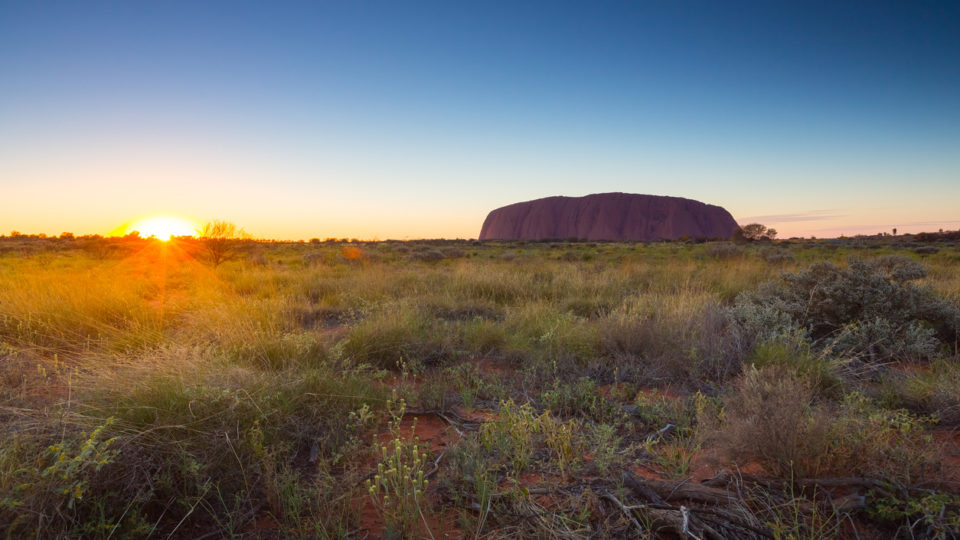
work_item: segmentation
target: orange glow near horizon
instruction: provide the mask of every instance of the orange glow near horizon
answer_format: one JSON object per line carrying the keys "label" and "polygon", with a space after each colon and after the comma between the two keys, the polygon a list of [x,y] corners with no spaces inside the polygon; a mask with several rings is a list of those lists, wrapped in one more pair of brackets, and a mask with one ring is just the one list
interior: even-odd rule
{"label": "orange glow near horizon", "polygon": [[128,234],[137,230],[142,237],[155,237],[162,241],[168,241],[171,237],[182,236],[195,236],[201,228],[199,224],[188,218],[170,214],[158,214],[144,217],[133,221],[123,228],[123,234]]}

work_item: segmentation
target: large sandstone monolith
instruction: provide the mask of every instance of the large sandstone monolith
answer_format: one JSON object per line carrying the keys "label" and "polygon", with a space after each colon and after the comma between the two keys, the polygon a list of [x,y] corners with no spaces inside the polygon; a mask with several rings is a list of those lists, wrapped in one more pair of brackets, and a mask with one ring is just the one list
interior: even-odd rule
{"label": "large sandstone monolith", "polygon": [[722,207],[705,204],[695,200],[673,197],[620,193],[603,193],[579,197],[558,196],[517,203],[496,209],[489,213],[480,232],[479,240],[514,239],[540,240],[547,239],[626,240],[637,241],[674,240],[685,236],[694,239],[729,239],[738,225],[729,212]]}

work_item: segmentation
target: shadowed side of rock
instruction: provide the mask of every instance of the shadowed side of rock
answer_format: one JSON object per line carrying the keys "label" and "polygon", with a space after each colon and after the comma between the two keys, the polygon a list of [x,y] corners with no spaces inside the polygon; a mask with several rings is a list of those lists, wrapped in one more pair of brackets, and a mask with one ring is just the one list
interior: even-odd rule
{"label": "shadowed side of rock", "polygon": [[479,240],[511,240],[518,239],[535,240],[573,238],[592,240],[618,240],[641,241],[673,240],[685,237],[700,239],[729,239],[738,226],[731,214],[721,207],[685,198],[619,193],[605,193],[578,197],[551,197],[518,203],[495,209],[488,214],[480,233]]}

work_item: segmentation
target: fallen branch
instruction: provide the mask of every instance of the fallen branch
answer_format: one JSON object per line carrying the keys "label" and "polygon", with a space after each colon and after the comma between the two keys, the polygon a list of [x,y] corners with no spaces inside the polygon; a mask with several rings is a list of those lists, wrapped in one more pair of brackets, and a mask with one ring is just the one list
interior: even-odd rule
{"label": "fallen branch", "polygon": [[[953,493],[960,493],[960,484],[939,480],[933,480],[922,482],[914,486],[904,486],[875,478],[863,477],[827,477],[825,478],[804,478],[793,481],[793,485],[802,488],[822,488],[827,490],[841,488],[853,490],[862,489],[872,490],[885,497],[892,498],[896,497],[903,498],[909,497],[911,493],[926,493],[930,491],[923,486],[929,486]],[[720,471],[712,478],[702,481],[702,485],[713,487],[727,486],[731,484],[756,485],[769,489],[773,489],[785,491],[791,487],[791,483],[786,480],[762,478],[750,475],[737,474],[725,469]]]}
{"label": "fallen branch", "polygon": [[680,509],[683,521],[682,522],[682,533],[688,535],[696,540],[702,540],[692,532],[691,532],[689,527],[690,521],[690,515],[689,511],[685,506],[681,506]]}
{"label": "fallen branch", "polygon": [[440,455],[434,460],[433,464],[433,468],[428,472],[424,474],[424,478],[428,478],[434,474],[439,471],[439,465],[440,461],[445,457],[446,451],[440,453]]}
{"label": "fallen branch", "polygon": [[725,505],[737,500],[728,490],[712,487],[708,485],[691,483],[684,481],[679,483],[662,481],[642,480],[628,471],[623,472],[624,484],[640,496],[649,500],[660,503],[681,500],[714,505]]}
{"label": "fallen branch", "polygon": [[607,492],[603,492],[600,496],[612,502],[616,505],[638,530],[639,534],[643,535],[646,531],[639,522],[633,515],[633,508],[626,507],[621,501],[611,494]]}
{"label": "fallen branch", "polygon": [[651,443],[660,439],[662,439],[665,434],[676,427],[673,423],[668,423],[668,424],[656,432],[652,433],[646,437],[646,442]]}
{"label": "fallen branch", "polygon": [[479,420],[466,419],[460,416],[456,413],[452,411],[447,411],[436,409],[428,409],[426,410],[405,410],[403,414],[416,416],[431,415],[437,416],[449,424],[463,437],[463,433],[459,430],[470,431],[476,431],[485,421]]}
{"label": "fallen branch", "polygon": [[[716,540],[727,538],[768,538],[772,536],[769,532],[751,523],[748,518],[722,508],[739,503],[737,497],[725,489],[691,483],[686,481],[678,482],[655,481],[641,479],[626,470],[622,476],[624,486],[628,488],[641,499],[649,502],[644,509],[656,525],[670,530],[684,538],[692,538]],[[676,507],[670,501],[684,501],[687,503]],[[713,516],[709,519],[699,517],[696,513]]]}

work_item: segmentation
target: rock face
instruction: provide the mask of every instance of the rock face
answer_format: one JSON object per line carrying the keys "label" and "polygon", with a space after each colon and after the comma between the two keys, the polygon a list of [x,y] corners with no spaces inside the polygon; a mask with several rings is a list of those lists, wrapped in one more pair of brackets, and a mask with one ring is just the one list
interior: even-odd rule
{"label": "rock face", "polygon": [[729,212],[723,208],[684,198],[620,193],[605,193],[578,197],[557,196],[517,203],[496,209],[489,213],[480,232],[479,240],[512,239],[540,240],[572,238],[594,240],[620,240],[643,241],[670,240],[686,237],[701,239],[729,239],[738,225]]}

